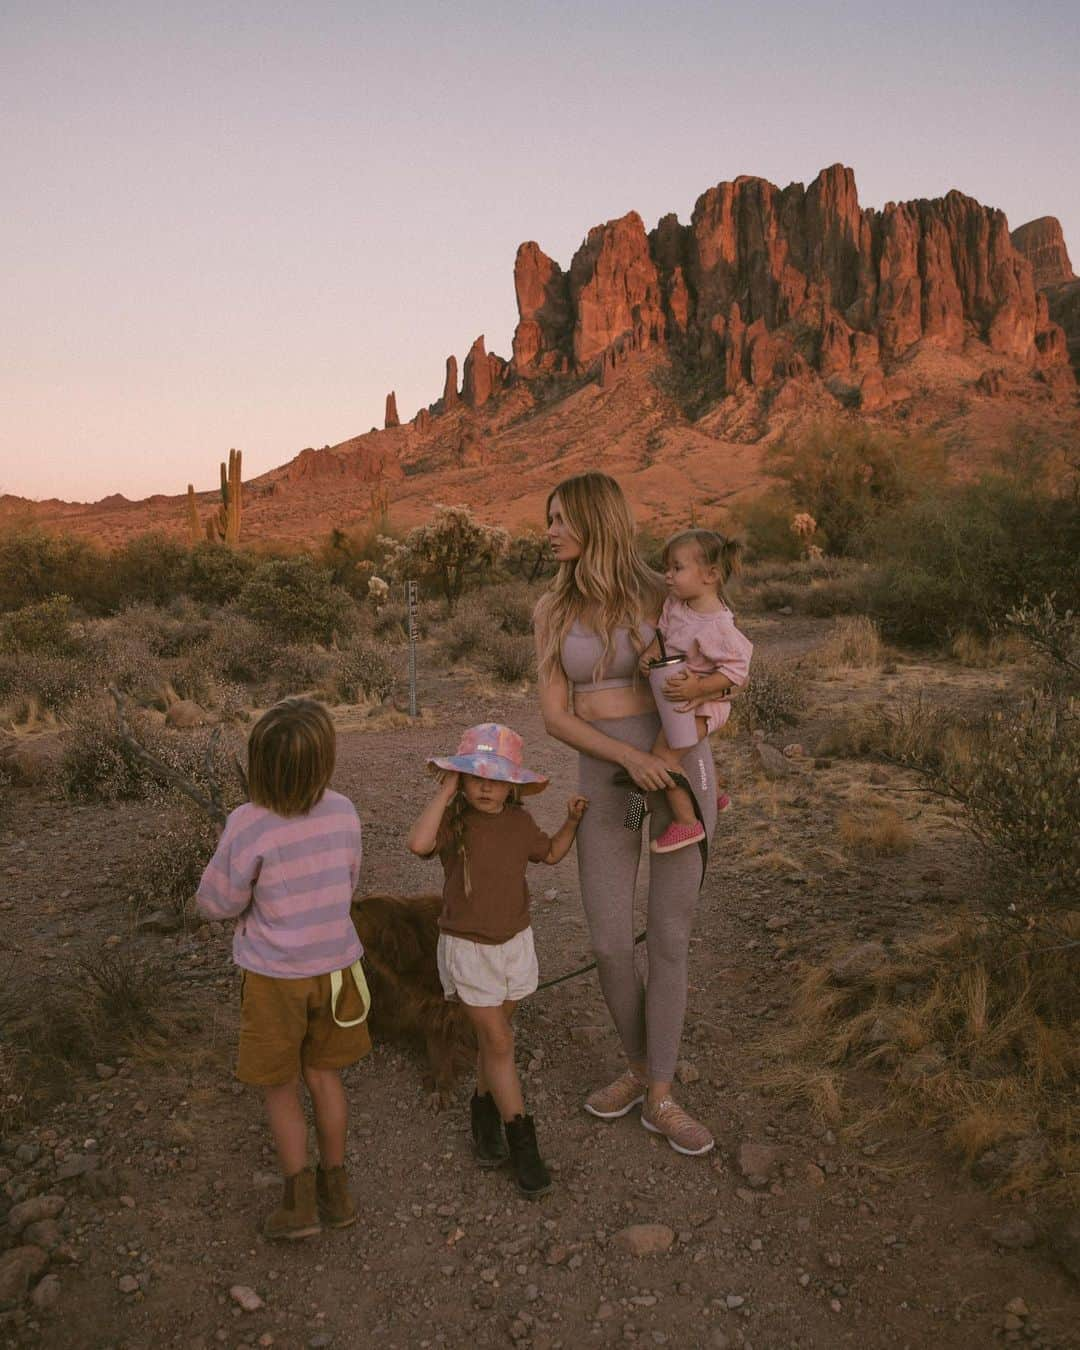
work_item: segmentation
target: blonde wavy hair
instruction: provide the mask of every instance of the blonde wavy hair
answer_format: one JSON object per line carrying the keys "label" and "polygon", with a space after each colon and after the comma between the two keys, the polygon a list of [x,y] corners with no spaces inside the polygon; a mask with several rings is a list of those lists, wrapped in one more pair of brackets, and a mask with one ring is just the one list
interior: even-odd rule
{"label": "blonde wavy hair", "polygon": [[582,545],[579,558],[560,564],[552,584],[537,606],[535,619],[543,634],[539,666],[541,678],[547,678],[559,668],[562,643],[573,622],[588,619],[588,627],[603,637],[603,650],[592,677],[599,680],[612,652],[615,629],[627,626],[639,650],[646,645],[639,629],[643,621],[652,621],[659,612],[665,592],[664,579],[647,566],[637,550],[633,518],[619,483],[608,475],[593,470],[564,480],[550,492],[544,513],[549,521],[552,498],[559,495],[564,521]]}

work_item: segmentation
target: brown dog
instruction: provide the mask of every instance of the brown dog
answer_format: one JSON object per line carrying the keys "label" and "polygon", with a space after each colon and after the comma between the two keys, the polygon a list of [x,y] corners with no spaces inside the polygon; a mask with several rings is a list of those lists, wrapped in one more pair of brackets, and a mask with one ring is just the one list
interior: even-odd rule
{"label": "brown dog", "polygon": [[445,1000],[437,969],[438,916],[443,902],[438,895],[405,896],[382,894],[362,897],[352,903],[352,919],[365,951],[363,962],[371,994],[370,1030],[374,1038],[423,1045],[431,1072],[425,1081],[431,1092],[431,1104],[436,1110],[449,1104],[457,1075],[476,1066],[476,1038],[459,1002]]}

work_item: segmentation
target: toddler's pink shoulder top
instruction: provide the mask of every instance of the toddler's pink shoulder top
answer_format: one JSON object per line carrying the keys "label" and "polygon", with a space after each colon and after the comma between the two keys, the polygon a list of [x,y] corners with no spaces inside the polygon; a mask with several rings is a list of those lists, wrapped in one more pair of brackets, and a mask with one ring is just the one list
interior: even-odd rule
{"label": "toddler's pink shoulder top", "polygon": [[241,968],[276,978],[304,978],[346,968],[364,952],[350,917],[351,900],[359,878],[362,849],[360,820],[351,801],[329,789],[309,813],[296,817],[282,817],[263,807],[245,803],[230,814],[215,853],[203,875],[196,897],[200,911],[213,921],[237,917],[233,946],[234,961]]}
{"label": "toddler's pink shoulder top", "polygon": [[692,671],[699,674],[721,672],[738,685],[744,684],[748,676],[753,644],[736,626],[732,612],[726,608],[713,613],[699,613],[674,596],[669,596],[665,602],[658,625],[670,653],[685,652]]}

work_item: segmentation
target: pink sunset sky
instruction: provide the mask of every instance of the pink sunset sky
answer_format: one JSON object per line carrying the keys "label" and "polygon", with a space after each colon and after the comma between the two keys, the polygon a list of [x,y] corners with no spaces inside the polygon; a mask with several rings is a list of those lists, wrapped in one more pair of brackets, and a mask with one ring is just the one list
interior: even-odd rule
{"label": "pink sunset sky", "polygon": [[650,228],[669,210],[685,221],[702,190],[742,173],[805,183],[836,160],[854,168],[864,206],[959,190],[1005,210],[1013,227],[1039,215],[1057,215],[1074,254],[1080,251],[1080,184],[1074,139],[1080,120],[1080,26],[1071,3],[716,3],[545,0],[545,4],[256,2],[159,4],[7,0],[0,18],[0,76],[5,204],[0,223],[6,317],[0,342],[0,493],[81,499],[212,487],[229,446],[243,448],[245,476],[382,424],[385,393],[394,388],[403,421],[441,393],[445,357],[485,333],[489,350],[508,356],[516,314],[511,270],[518,243],[533,238],[565,267],[589,226],[636,208]]}

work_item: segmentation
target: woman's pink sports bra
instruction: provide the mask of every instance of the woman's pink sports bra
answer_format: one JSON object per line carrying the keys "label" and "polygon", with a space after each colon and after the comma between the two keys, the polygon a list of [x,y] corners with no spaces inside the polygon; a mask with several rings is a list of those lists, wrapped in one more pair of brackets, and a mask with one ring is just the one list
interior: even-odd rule
{"label": "woman's pink sports bra", "polygon": [[[624,626],[614,630],[612,650],[600,680],[593,680],[593,672],[603,653],[603,638],[575,621],[564,638],[561,649],[561,665],[574,691],[587,693],[632,686],[637,673],[639,653],[631,641],[630,630]],[[655,632],[653,625],[643,621],[640,626],[641,638],[646,646],[651,642]]]}

